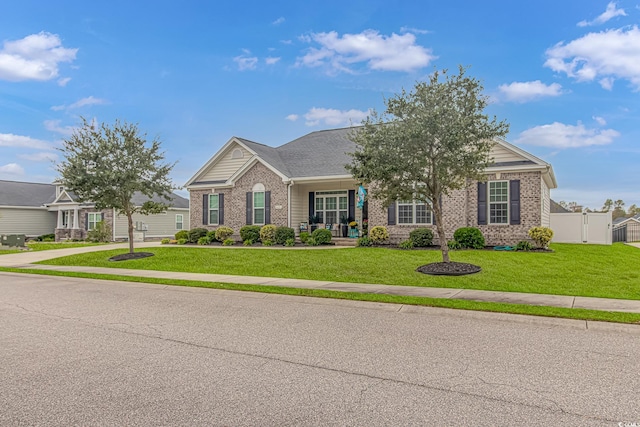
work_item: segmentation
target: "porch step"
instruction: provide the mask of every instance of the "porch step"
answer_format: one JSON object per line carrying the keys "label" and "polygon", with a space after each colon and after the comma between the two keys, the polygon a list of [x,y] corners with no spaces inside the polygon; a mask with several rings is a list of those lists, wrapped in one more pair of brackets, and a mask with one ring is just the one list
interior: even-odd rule
{"label": "porch step", "polygon": [[357,239],[353,238],[345,238],[339,237],[341,238],[337,238],[333,237],[331,241],[333,243],[337,246],[348,246],[355,247],[357,244]]}

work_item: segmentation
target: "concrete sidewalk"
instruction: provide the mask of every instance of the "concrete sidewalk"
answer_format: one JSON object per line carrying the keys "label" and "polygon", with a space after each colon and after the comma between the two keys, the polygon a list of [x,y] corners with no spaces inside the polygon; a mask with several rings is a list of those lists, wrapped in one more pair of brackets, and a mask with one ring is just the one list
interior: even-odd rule
{"label": "concrete sidewalk", "polygon": [[[37,265],[31,263],[68,255],[121,248],[128,248],[127,243],[99,246],[2,255],[0,259],[0,266],[24,269],[34,269],[75,272],[169,279],[259,285],[339,291],[344,292],[367,293],[465,300],[571,308],[576,308],[606,311],[640,313],[640,300],[629,300],[573,296],[477,290],[407,286],[385,285],[264,277],[211,274],[113,268]],[[136,243],[136,248],[160,246],[158,242]]]}

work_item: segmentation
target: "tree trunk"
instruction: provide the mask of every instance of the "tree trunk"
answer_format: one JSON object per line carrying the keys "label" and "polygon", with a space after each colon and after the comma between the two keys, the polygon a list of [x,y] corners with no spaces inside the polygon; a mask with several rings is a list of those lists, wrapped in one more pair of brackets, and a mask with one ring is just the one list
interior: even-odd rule
{"label": "tree trunk", "polygon": [[133,226],[132,213],[128,211],[127,210],[128,227],[129,253],[134,253],[133,230],[134,228]]}
{"label": "tree trunk", "polygon": [[434,213],[436,221],[436,226],[442,254],[443,262],[447,263],[450,262],[448,245],[445,234],[444,229],[443,217],[442,212],[442,207],[440,201],[440,197],[438,197],[433,204],[434,209]]}

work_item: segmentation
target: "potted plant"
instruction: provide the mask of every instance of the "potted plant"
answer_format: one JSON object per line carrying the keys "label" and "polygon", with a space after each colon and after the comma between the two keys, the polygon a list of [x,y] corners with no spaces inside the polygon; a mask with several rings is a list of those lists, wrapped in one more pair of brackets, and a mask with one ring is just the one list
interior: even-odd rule
{"label": "potted plant", "polygon": [[349,223],[351,219],[351,218],[345,215],[341,215],[340,219],[341,227],[341,233],[343,238],[349,237],[348,236]]}
{"label": "potted plant", "polygon": [[311,233],[315,230],[316,230],[318,226],[317,225],[321,220],[319,215],[317,214],[313,215],[310,215],[309,218],[310,231]]}
{"label": "potted plant", "polygon": [[366,236],[368,233],[368,220],[366,217],[362,222],[362,234]]}

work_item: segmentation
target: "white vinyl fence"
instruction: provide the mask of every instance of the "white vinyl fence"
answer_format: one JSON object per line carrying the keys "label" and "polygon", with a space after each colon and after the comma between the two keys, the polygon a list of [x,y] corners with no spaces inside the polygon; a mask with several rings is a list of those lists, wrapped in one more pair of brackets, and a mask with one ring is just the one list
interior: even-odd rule
{"label": "white vinyl fence", "polygon": [[599,244],[609,245],[612,244],[612,212],[605,213],[554,213],[550,214],[550,227],[554,233],[553,242],[560,243],[576,243]]}

